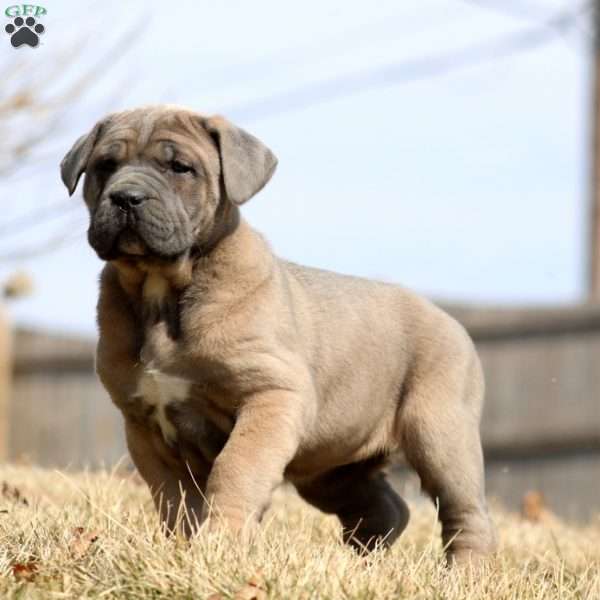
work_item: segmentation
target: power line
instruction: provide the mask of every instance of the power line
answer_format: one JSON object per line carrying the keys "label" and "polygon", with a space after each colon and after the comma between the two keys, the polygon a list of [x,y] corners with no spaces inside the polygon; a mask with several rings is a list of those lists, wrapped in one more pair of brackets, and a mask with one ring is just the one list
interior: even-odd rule
{"label": "power line", "polygon": [[462,2],[474,7],[484,10],[492,11],[506,16],[518,19],[538,19],[542,16],[539,11],[531,9],[529,5],[520,1],[510,0],[503,0],[499,2],[492,0],[461,0]]}
{"label": "power line", "polygon": [[[280,48],[276,51],[245,61],[205,68],[197,73],[197,79],[202,82],[202,89],[215,86],[211,81],[217,78],[217,84],[224,82],[238,84],[245,81],[254,81],[267,76],[274,71],[283,68],[289,69],[312,60],[320,61],[325,54],[330,59],[345,54],[349,51],[355,51],[357,47],[389,40],[405,39],[412,36],[421,35],[423,32],[421,28],[403,17],[396,16],[383,16],[374,21],[362,23],[358,26],[339,31],[330,32],[326,39],[309,38],[301,45]],[[427,31],[434,26],[442,25],[445,27],[461,19],[459,13],[451,13],[450,17],[446,15],[434,17],[430,16],[427,20]]]}
{"label": "power line", "polygon": [[0,236],[7,237],[21,233],[26,229],[63,217],[75,211],[80,208],[79,204],[71,199],[68,202],[56,203],[43,208],[38,208],[30,211],[25,214],[10,220],[0,223]]}
{"label": "power line", "polygon": [[42,242],[30,246],[12,250],[5,253],[0,253],[0,263],[20,261],[30,259],[45,254],[49,253],[82,240],[83,239],[83,231],[77,227],[81,222],[76,222],[68,225],[62,232],[57,234]]}
{"label": "power line", "polygon": [[[519,1],[515,2],[514,0],[500,2],[493,0],[461,0],[461,1],[479,9],[490,11],[509,17],[521,20],[525,19],[539,21],[543,15],[537,10],[532,10],[529,5]],[[584,36],[589,37],[589,32],[577,25],[578,18],[582,16],[592,8],[592,0],[585,1],[576,9],[571,13],[564,11],[561,19],[560,15],[555,22],[552,18],[544,23],[545,26],[553,28],[562,35],[566,32],[565,23],[565,17],[567,20],[566,27],[575,26]]]}
{"label": "power line", "polygon": [[239,106],[234,106],[223,112],[235,119],[248,122],[295,110],[300,110],[318,104],[372,89],[400,85],[445,75],[455,71],[506,58],[534,50],[548,43],[556,37],[555,28],[565,29],[573,24],[579,16],[580,9],[559,14],[541,25],[523,32],[501,36],[492,41],[471,45],[448,53],[403,61],[310,84],[262,98]]}

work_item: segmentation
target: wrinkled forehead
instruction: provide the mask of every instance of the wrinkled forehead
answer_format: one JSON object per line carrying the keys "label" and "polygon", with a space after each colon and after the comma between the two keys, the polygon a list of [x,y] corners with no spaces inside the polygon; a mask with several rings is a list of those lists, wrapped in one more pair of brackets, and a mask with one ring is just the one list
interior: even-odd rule
{"label": "wrinkled forehead", "polygon": [[149,108],[123,112],[112,115],[103,126],[100,138],[94,150],[94,155],[98,157],[109,157],[124,161],[147,156],[157,156],[169,160],[176,158],[199,159],[210,165],[214,164],[218,169],[219,161],[218,152],[210,136],[203,126],[201,117],[195,113],[182,110],[154,109]]}

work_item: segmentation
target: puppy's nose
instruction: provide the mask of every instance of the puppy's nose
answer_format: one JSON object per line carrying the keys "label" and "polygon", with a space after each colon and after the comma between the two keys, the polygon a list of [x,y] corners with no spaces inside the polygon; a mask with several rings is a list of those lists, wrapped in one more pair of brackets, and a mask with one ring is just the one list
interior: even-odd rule
{"label": "puppy's nose", "polygon": [[143,192],[134,190],[122,190],[116,191],[110,193],[109,197],[112,203],[120,209],[126,211],[138,206],[146,200],[146,196]]}

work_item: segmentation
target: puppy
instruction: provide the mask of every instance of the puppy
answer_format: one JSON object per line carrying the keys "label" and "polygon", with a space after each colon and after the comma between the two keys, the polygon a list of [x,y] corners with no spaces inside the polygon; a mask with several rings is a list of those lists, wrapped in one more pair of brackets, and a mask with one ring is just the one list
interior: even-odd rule
{"label": "puppy", "polygon": [[220,117],[208,117],[174,106],[152,106],[109,115],[77,141],[61,163],[62,178],[71,195],[85,172],[84,198],[90,213],[89,242],[105,264],[99,284],[97,374],[123,414],[128,445],[134,464],[150,487],[163,522],[169,530],[177,526],[177,508],[183,501],[185,530],[191,532],[215,511],[234,531],[258,523],[269,505],[273,491],[284,479],[294,484],[301,496],[321,510],[339,516],[345,541],[364,550],[394,542],[408,522],[408,507],[389,485],[382,470],[389,456],[401,450],[419,475],[425,491],[438,503],[444,547],[454,560],[488,553],[494,549],[494,534],[485,503],[483,465],[479,429],[484,383],[475,347],[462,327],[439,308],[401,287],[300,266],[275,257],[265,240],[241,218],[239,208],[270,180],[278,160],[257,138]]}

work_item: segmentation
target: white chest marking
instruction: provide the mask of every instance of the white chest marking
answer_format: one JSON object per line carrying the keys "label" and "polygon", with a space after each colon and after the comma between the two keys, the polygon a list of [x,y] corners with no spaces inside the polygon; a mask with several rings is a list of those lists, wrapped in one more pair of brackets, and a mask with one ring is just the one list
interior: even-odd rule
{"label": "white chest marking", "polygon": [[175,441],[177,432],[176,429],[166,416],[166,407],[173,402],[182,401],[187,399],[191,385],[187,380],[165,374],[160,371],[153,369],[147,369],[140,379],[138,383],[137,395],[142,397],[145,403],[155,408],[153,416],[160,428],[165,440],[170,443]]}

